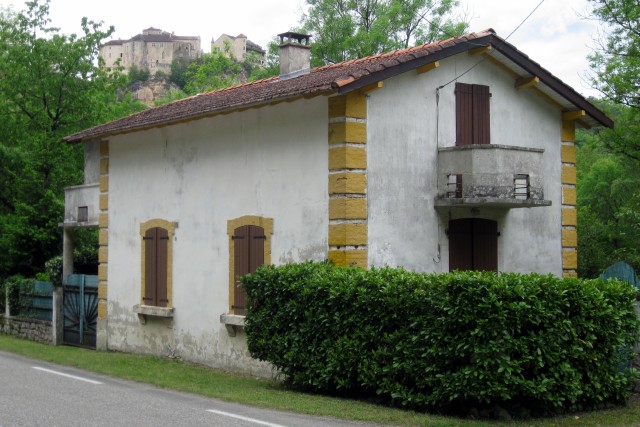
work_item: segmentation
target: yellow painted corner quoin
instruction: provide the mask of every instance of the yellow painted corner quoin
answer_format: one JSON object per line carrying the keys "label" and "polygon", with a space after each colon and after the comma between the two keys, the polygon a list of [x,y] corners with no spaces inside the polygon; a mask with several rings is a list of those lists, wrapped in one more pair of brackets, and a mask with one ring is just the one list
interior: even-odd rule
{"label": "yellow painted corner quoin", "polygon": [[567,226],[577,226],[577,210],[574,208],[563,208],[562,211],[562,225]]}
{"label": "yellow painted corner quoin", "polygon": [[329,225],[329,246],[359,246],[367,244],[367,223],[346,223],[344,224],[333,224]]}
{"label": "yellow painted corner quoin", "polygon": [[329,175],[329,194],[366,194],[367,182],[367,178],[365,174],[356,172],[342,172]]}
{"label": "yellow painted corner quoin", "polygon": [[367,165],[367,155],[365,147],[342,146],[329,149],[329,170],[344,169],[366,169]]}
{"label": "yellow painted corner quoin", "polygon": [[367,199],[362,197],[358,198],[350,198],[342,197],[344,198],[332,199],[329,202],[329,220],[357,220],[363,220],[367,219]]}
{"label": "yellow painted corner quoin", "polygon": [[357,266],[363,268],[367,268],[368,260],[368,250],[330,250],[328,253],[328,258],[333,264],[343,266]]}
{"label": "yellow painted corner quoin", "polygon": [[329,144],[338,143],[359,143],[363,144],[366,143],[366,124],[359,122],[338,122],[329,124]]}

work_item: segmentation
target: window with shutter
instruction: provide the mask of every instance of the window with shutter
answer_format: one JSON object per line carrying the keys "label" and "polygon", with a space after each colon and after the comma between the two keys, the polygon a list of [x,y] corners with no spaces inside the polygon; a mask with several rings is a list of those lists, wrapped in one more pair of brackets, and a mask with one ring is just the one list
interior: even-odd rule
{"label": "window with shutter", "polygon": [[236,314],[242,315],[246,314],[246,294],[238,278],[244,275],[255,272],[257,268],[264,264],[264,243],[266,238],[263,227],[248,225],[237,228],[234,233],[233,239],[235,243],[235,271],[236,279],[233,309]]}
{"label": "window with shutter", "polygon": [[464,218],[466,219],[450,220],[448,232],[449,240],[449,267],[450,271],[457,270],[468,270],[497,271],[497,222],[495,221],[477,218]]}
{"label": "window with shutter", "polygon": [[168,302],[167,297],[167,263],[168,241],[168,234],[167,230],[159,227],[155,227],[146,231],[144,238],[145,250],[145,291],[144,304],[153,306],[166,307]]}
{"label": "window with shutter", "polygon": [[230,261],[229,266],[230,276],[229,299],[231,314],[240,315],[246,315],[246,294],[238,278],[246,274],[255,272],[259,266],[270,263],[271,243],[271,236],[273,228],[273,219],[254,216],[246,216],[228,221],[227,225],[230,238]]}
{"label": "window with shutter", "polygon": [[144,223],[139,227],[142,240],[141,304],[149,306],[164,307],[172,307],[172,281],[170,272],[172,260],[172,240],[175,224],[164,220],[155,219]]}
{"label": "window with shutter", "polygon": [[490,101],[491,94],[488,86],[472,84],[456,83],[455,89],[456,99],[456,145],[486,144],[490,143]]}

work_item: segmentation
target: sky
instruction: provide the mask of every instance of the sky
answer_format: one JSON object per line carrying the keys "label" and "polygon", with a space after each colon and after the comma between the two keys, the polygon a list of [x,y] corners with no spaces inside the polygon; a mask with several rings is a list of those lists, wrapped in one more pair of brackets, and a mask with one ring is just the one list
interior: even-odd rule
{"label": "sky", "polygon": [[[225,33],[232,35],[245,34],[252,41],[264,47],[276,35],[299,25],[304,8],[305,0],[244,0],[240,2],[213,0],[181,0],[174,2],[123,0],[50,0],[50,16],[53,25],[60,28],[63,33],[81,33],[80,23],[83,16],[115,27],[114,39],[129,39],[150,26],[180,35],[200,36],[203,50],[208,53],[211,40]],[[599,95],[588,83],[589,64],[587,57],[592,51],[598,31],[597,21],[587,19],[589,8],[589,0],[543,0],[541,4],[533,14],[508,40],[533,60],[585,96]],[[470,21],[470,31],[480,31],[492,27],[500,37],[505,38],[540,4],[541,0],[460,0],[459,13]],[[11,7],[17,11],[25,8],[23,0],[0,0],[0,6]]]}

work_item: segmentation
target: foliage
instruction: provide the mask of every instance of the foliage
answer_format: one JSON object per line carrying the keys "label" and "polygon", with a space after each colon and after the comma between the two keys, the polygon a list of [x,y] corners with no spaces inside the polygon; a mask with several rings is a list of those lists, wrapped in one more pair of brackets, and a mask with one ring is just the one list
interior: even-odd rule
{"label": "foliage", "polygon": [[146,69],[140,69],[134,64],[129,68],[128,72],[129,84],[134,83],[139,81],[142,82],[149,80],[150,72]]}
{"label": "foliage", "polygon": [[595,72],[593,83],[607,98],[621,104],[640,110],[640,5],[636,0],[590,0],[594,7],[593,13],[606,25],[605,40],[600,40],[600,45],[598,50],[590,56],[591,65]]}
{"label": "foliage", "polygon": [[74,132],[137,110],[140,106],[129,98],[117,99],[118,89],[125,86],[126,78],[116,71],[110,74],[98,66],[98,49],[102,41],[113,32],[113,28],[103,31],[101,25],[83,18],[81,35],[65,35],[49,25],[49,2],[45,0],[28,1],[26,10],[16,13],[6,10],[0,10],[0,110],[3,124],[0,128],[0,183],[3,188],[11,188],[11,192],[3,191],[0,197],[0,265],[0,278],[19,273],[29,276],[42,269],[45,261],[61,252],[61,234],[58,224],[63,217],[63,187],[82,182],[82,146],[62,143],[61,138]]}
{"label": "foliage", "polygon": [[468,26],[465,22],[455,23],[452,17],[452,11],[458,4],[458,0],[307,0],[309,9],[302,19],[303,31],[310,32],[315,41],[311,49],[314,66],[340,62],[407,47],[416,44],[422,44],[464,33]]}
{"label": "foliage", "polygon": [[599,103],[616,120],[616,130],[602,129],[583,131],[578,131],[576,137],[578,182],[577,186],[578,230],[579,276],[584,277],[597,277],[602,271],[615,262],[624,260],[640,271],[640,172],[635,161],[629,157],[611,150],[610,142],[616,133],[624,132],[633,127],[625,114],[631,107],[616,106],[610,102]]}
{"label": "foliage", "polygon": [[185,90],[188,94],[193,95],[227,87],[236,85],[240,83],[238,76],[242,68],[238,61],[226,55],[218,49],[213,49],[210,54],[205,54],[191,64],[186,74],[186,81]]}
{"label": "foliage", "polygon": [[186,78],[186,74],[189,66],[191,62],[191,60],[187,58],[177,58],[172,61],[170,68],[170,72],[169,81],[173,83],[178,86],[180,90],[184,90],[187,82]]}
{"label": "foliage", "polygon": [[77,229],[74,233],[74,273],[81,274],[94,275],[98,275],[98,230],[94,228],[90,228],[88,229]]}
{"label": "foliage", "polygon": [[20,275],[14,275],[4,280],[0,287],[0,294],[4,296],[6,292],[9,309],[11,316],[18,316],[28,314],[31,306],[31,301],[28,295],[32,292],[33,286],[33,279],[26,279]]}
{"label": "foliage", "polygon": [[247,344],[253,357],[272,363],[291,385],[315,391],[371,395],[410,407],[449,410],[499,404],[509,407],[526,406],[536,413],[589,407],[606,401],[621,402],[628,398],[635,371],[627,366],[631,349],[638,339],[638,321],[634,309],[637,291],[627,283],[612,281],[565,279],[533,274],[524,275],[475,272],[455,272],[444,274],[421,274],[388,268],[365,270],[309,262],[278,267],[266,266],[241,279],[247,292],[249,310],[246,321]]}
{"label": "foliage", "polygon": [[177,89],[170,89],[166,96],[162,98],[156,99],[154,102],[154,106],[158,106],[162,105],[188,97],[188,94],[181,90]]}
{"label": "foliage", "polygon": [[[248,81],[254,81],[279,75],[280,68],[279,47],[277,37],[275,37],[267,44],[267,51],[264,59],[260,58],[263,62],[261,66],[257,66],[250,70]],[[250,60],[255,56],[249,56]],[[254,52],[252,55],[256,55]]]}
{"label": "foliage", "polygon": [[52,258],[45,263],[45,270],[50,280],[54,287],[58,287],[62,286],[63,264],[63,256],[57,256]]}

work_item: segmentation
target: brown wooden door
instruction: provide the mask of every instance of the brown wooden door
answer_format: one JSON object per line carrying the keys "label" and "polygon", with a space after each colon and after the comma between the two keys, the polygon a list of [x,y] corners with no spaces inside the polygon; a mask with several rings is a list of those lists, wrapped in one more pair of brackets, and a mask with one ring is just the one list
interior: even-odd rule
{"label": "brown wooden door", "polygon": [[495,221],[477,218],[467,218],[449,221],[449,263],[450,271],[457,270],[470,270],[497,271],[497,222]]}
{"label": "brown wooden door", "polygon": [[263,227],[248,225],[239,227],[234,230],[233,241],[234,239],[234,258],[235,262],[234,267],[235,285],[233,309],[235,314],[242,315],[246,315],[246,294],[238,278],[246,274],[255,272],[257,268],[264,264],[264,246],[266,238]]}
{"label": "brown wooden door", "polygon": [[168,235],[168,231],[164,228],[156,227],[146,231],[143,239],[145,246],[145,289],[144,304],[152,306],[166,307],[168,305],[167,290]]}

